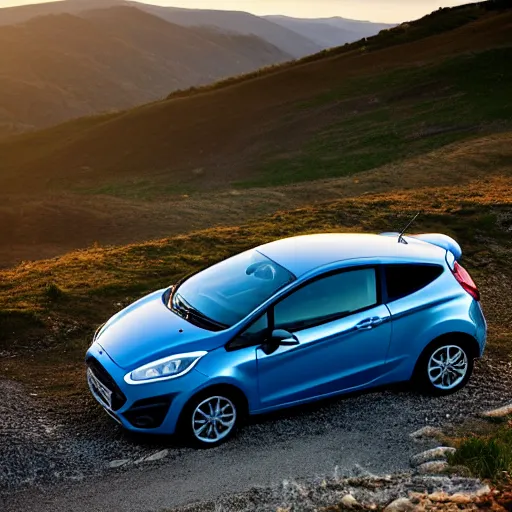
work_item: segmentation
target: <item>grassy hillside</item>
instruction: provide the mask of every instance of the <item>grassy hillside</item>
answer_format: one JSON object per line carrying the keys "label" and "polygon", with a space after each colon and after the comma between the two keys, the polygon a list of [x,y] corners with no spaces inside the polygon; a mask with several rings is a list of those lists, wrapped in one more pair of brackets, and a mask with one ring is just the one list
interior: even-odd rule
{"label": "grassy hillside", "polygon": [[125,244],[218,225],[233,224],[257,215],[333,197],[329,189],[317,180],[343,178],[350,188],[354,179],[365,181],[361,174],[383,165],[394,166],[449,144],[512,131],[511,62],[512,11],[483,12],[476,21],[447,32],[400,45],[367,52],[354,51],[285,69],[198,94],[150,104],[128,111],[77,120],[36,133],[12,138],[0,144],[0,266],[25,260],[49,257],[94,244]]}
{"label": "grassy hillside", "polygon": [[[326,105],[320,105],[309,113],[304,123],[296,111],[304,103],[347,86],[347,82],[405,67],[415,68],[469,51],[475,52],[511,44],[512,11],[502,13],[490,13],[473,22],[455,30],[402,45],[366,53],[352,52],[285,69],[281,72],[248,80],[201,95],[154,103],[118,115],[92,120],[84,131],[82,121],[48,131],[12,139],[0,144],[1,184],[3,190],[23,190],[23,180],[30,176],[33,188],[66,188],[88,182],[96,184],[118,178],[146,175],[153,178],[158,175],[168,182],[182,182],[197,167],[208,167],[208,183],[247,178],[247,162],[252,163],[274,148],[288,150],[289,140],[301,144],[311,138],[311,134],[356,110],[353,104],[340,105],[335,96],[331,104],[332,108],[326,116]],[[508,74],[507,54],[505,49],[494,72]],[[352,85],[353,99],[359,97],[357,85]],[[295,121],[294,136],[289,135],[289,124]],[[431,80],[426,73],[426,83],[412,84],[428,86]],[[28,144],[31,152],[24,151]],[[86,167],[87,173],[79,172]]]}
{"label": "grassy hillside", "polygon": [[172,90],[209,83],[220,78],[253,70],[273,63],[287,61],[292,57],[265,41],[249,35],[224,34],[204,28],[191,29],[172,24],[133,7],[121,7],[82,12],[79,16],[64,14],[36,18],[24,24],[0,27],[0,64],[2,71],[0,78],[0,132],[13,132],[55,124],[71,118],[108,110],[125,108],[164,97]]}
{"label": "grassy hillside", "polygon": [[[237,221],[240,215],[231,208],[241,208],[246,218],[259,213],[271,212],[286,204],[306,204],[314,195],[297,191],[297,184],[320,179],[352,176],[384,164],[391,165],[451,143],[511,130],[510,61],[512,10],[488,10],[473,6],[441,11],[415,23],[405,43],[398,45],[378,36],[379,48],[353,50],[288,67],[195,94],[154,103],[124,112],[79,119],[50,129],[5,140],[0,145],[0,266],[27,259],[47,257],[95,243],[127,243]],[[432,36],[434,18],[444,31]],[[319,198],[325,197],[325,189],[313,186]],[[256,199],[263,194],[272,199],[263,204]],[[274,193],[274,186],[294,186]],[[266,188],[266,192],[255,192],[254,187]],[[249,207],[240,207],[249,196]],[[108,17],[94,22],[109,23]],[[128,22],[122,30],[131,31]]]}
{"label": "grassy hillside", "polygon": [[[68,420],[83,418],[83,413],[92,414],[83,376],[83,356],[95,327],[121,308],[149,291],[167,286],[180,277],[247,248],[281,237],[305,233],[342,231],[359,232],[376,232],[399,228],[419,209],[422,213],[413,231],[441,231],[456,237],[462,244],[465,262],[482,291],[484,308],[489,324],[489,352],[490,356],[509,357],[512,353],[511,323],[512,299],[507,291],[512,274],[512,241],[510,234],[512,215],[512,159],[508,158],[498,175],[485,177],[495,159],[487,157],[488,142],[481,142],[477,148],[469,147],[444,155],[445,166],[462,167],[471,161],[480,170],[482,178],[474,178],[463,185],[433,186],[344,199],[267,216],[238,227],[221,227],[124,247],[96,248],[71,253],[56,259],[22,264],[9,270],[0,271],[0,371],[2,375],[23,381],[43,399],[51,397],[52,404],[71,405]],[[410,184],[405,177],[403,187]]]}

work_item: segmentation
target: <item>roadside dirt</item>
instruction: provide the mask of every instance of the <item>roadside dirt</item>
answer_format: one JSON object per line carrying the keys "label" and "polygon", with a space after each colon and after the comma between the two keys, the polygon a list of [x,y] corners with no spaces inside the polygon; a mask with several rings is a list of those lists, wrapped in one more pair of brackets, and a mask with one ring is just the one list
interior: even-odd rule
{"label": "roadside dirt", "polygon": [[[477,365],[474,375],[467,388],[452,396],[439,398],[421,396],[404,387],[396,387],[324,402],[252,419],[232,442],[207,452],[196,451],[180,444],[179,440],[172,438],[131,436],[121,431],[98,406],[90,404],[97,416],[80,423],[70,423],[63,411],[53,409],[37,396],[32,396],[18,384],[0,379],[0,393],[7,398],[0,406],[0,458],[2,462],[0,473],[0,497],[4,499],[6,510],[62,511],[83,510],[83,499],[92,500],[90,510],[105,510],[113,505],[113,500],[120,500],[115,510],[146,510],[144,503],[154,504],[156,509],[216,498],[224,492],[242,492],[255,485],[274,485],[284,478],[311,478],[330,475],[336,466],[338,477],[356,475],[366,471],[379,474],[408,470],[410,456],[423,449],[409,434],[426,425],[441,427],[457,426],[484,411],[512,401],[512,364],[489,356]],[[99,492],[91,499],[90,491],[102,485],[114,485],[105,495]],[[159,461],[144,460],[159,453],[163,456]],[[37,508],[27,505],[37,495]],[[168,492],[173,487],[182,490],[182,494]],[[153,473],[155,480],[145,488]],[[426,447],[432,447],[432,441],[426,441]]]}

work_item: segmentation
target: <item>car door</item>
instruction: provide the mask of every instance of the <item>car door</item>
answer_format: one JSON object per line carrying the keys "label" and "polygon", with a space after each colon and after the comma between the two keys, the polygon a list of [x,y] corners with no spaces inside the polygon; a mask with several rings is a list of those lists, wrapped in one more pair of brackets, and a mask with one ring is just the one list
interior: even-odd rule
{"label": "car door", "polygon": [[367,267],[337,272],[311,281],[277,303],[269,312],[271,327],[277,329],[285,329],[293,333],[298,339],[298,344],[293,346],[279,346],[269,351],[264,346],[257,349],[258,374],[260,403],[262,409],[301,401],[363,386],[377,379],[384,371],[391,335],[390,315],[388,308],[380,303],[377,268]]}

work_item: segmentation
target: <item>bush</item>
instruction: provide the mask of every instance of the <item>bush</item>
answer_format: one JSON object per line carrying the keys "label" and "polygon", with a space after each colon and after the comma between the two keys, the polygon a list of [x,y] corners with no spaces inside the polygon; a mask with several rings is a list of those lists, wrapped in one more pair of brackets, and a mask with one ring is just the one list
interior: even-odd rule
{"label": "bush", "polygon": [[45,294],[49,301],[54,302],[58,301],[64,294],[64,292],[54,283],[47,283],[45,287]]}
{"label": "bush", "polygon": [[455,453],[449,457],[450,464],[464,466],[468,468],[474,476],[487,479],[498,480],[512,472],[512,428],[510,426],[500,429],[495,433],[489,436],[481,437],[470,437],[463,440]]}

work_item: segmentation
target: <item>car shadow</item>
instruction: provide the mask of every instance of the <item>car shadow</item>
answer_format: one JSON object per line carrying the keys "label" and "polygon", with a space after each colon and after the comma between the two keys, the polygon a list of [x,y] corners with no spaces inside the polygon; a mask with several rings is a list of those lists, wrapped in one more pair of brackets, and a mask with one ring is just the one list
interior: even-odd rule
{"label": "car shadow", "polygon": [[316,400],[308,403],[292,406],[266,413],[251,416],[245,420],[245,424],[249,425],[262,424],[285,419],[293,419],[299,417],[312,416],[319,411],[341,403],[347,400],[363,396],[376,395],[383,392],[389,392],[393,394],[418,394],[412,387],[408,381],[401,383],[396,383],[352,392]]}
{"label": "car shadow", "polygon": [[[323,410],[347,400],[362,396],[377,395],[382,392],[386,392],[398,395],[402,394],[415,395],[419,393],[414,390],[409,382],[404,382],[363,390],[353,392],[317,400],[309,403],[289,407],[279,410],[248,417],[243,421],[243,426],[260,425],[270,424],[276,421],[288,419],[295,419],[301,417],[307,420],[309,416],[313,417],[318,411]],[[172,435],[156,434],[126,431],[119,427],[123,432],[123,437],[128,443],[151,449],[164,449],[177,450],[189,447],[186,442],[177,435]]]}

